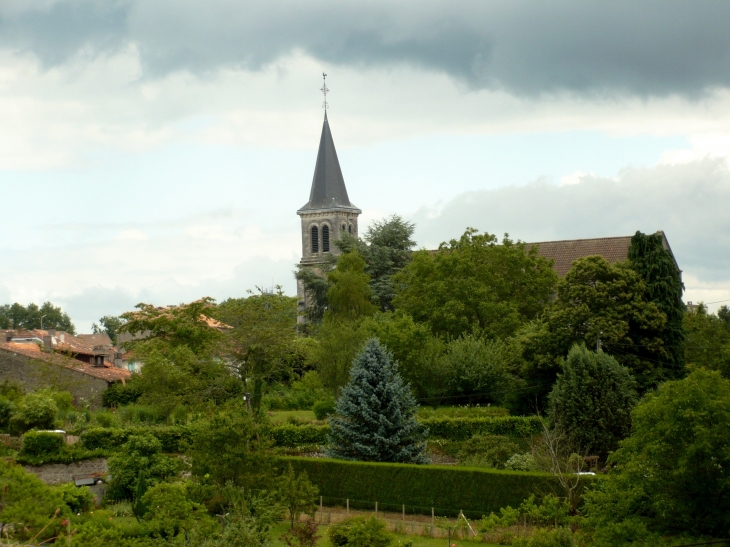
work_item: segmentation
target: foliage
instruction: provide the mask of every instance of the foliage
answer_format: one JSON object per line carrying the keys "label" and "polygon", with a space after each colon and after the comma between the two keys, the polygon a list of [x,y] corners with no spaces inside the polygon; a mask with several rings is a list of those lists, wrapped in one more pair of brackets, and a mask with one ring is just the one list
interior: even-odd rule
{"label": "foliage", "polygon": [[163,480],[177,475],[181,466],[180,460],[163,455],[161,442],[150,434],[145,435],[131,435],[120,449],[109,458],[108,465],[112,478],[107,495],[111,500],[129,500],[133,499],[140,474],[143,473],[150,485],[154,485]]}
{"label": "foliage", "polygon": [[318,420],[323,420],[335,413],[336,409],[336,404],[334,399],[325,399],[327,400],[318,401],[313,405],[312,410]]}
{"label": "foliage", "polygon": [[15,528],[16,539],[22,540],[32,538],[53,519],[53,521],[37,539],[43,541],[56,536],[61,524],[62,518],[53,518],[55,513],[58,517],[68,516],[69,510],[64,502],[60,492],[49,487],[34,475],[25,471],[22,467],[0,459],[0,522],[9,523],[23,523]]}
{"label": "foliage", "polygon": [[525,328],[518,336],[527,365],[521,376],[530,384],[542,386],[528,395],[533,398],[537,397],[540,407],[547,396],[565,357],[575,343],[595,347],[599,338],[604,349],[630,370],[637,382],[638,389],[642,392],[656,385],[665,375],[658,359],[666,357],[662,336],[666,318],[656,305],[648,300],[646,285],[638,274],[625,263],[611,264],[598,255],[577,259],[568,273],[558,284],[557,299],[548,307],[542,320]]}
{"label": "foliage", "polygon": [[441,244],[437,253],[422,250],[415,252],[411,262],[393,278],[398,293],[393,302],[396,308],[408,313],[418,322],[428,324],[436,335],[454,338],[476,330],[487,338],[501,338],[511,335],[524,323],[536,317],[548,303],[554,290],[557,277],[548,261],[538,256],[536,248],[527,249],[524,243],[511,241],[506,234],[500,245],[495,236],[469,228],[460,239]]}
{"label": "foliage", "polygon": [[16,405],[9,399],[1,395],[0,396],[0,429],[5,429],[9,425],[10,419],[16,411]]}
{"label": "foliage", "polygon": [[572,547],[575,543],[571,529],[566,527],[551,529],[539,529],[535,530],[534,534],[528,538],[518,538],[511,544],[515,547]]}
{"label": "foliage", "polygon": [[528,437],[539,434],[542,430],[539,418],[535,416],[496,416],[492,417],[460,418],[438,417],[423,419],[422,424],[427,428],[431,437],[455,440],[466,440],[477,434],[502,435],[520,438]]}
{"label": "foliage", "polygon": [[325,386],[332,394],[337,394],[341,388],[347,384],[349,378],[351,365],[359,350],[368,338],[368,333],[359,327],[361,321],[337,321],[327,316],[317,328],[316,339],[318,343],[312,348],[311,357]]}
{"label": "foliage", "polygon": [[599,455],[604,462],[608,454],[617,448],[619,441],[629,435],[631,427],[631,411],[636,404],[635,383],[627,369],[623,367],[612,357],[602,351],[595,353],[582,346],[575,345],[571,350],[555,385],[549,397],[549,418],[568,433],[572,445],[585,451],[590,454]]}
{"label": "foliage", "polygon": [[726,473],[730,463],[728,440],[730,436],[730,383],[717,372],[698,369],[682,380],[663,383],[656,393],[648,394],[632,413],[632,433],[612,456],[610,462],[616,466],[596,490],[586,495],[586,511],[599,539],[620,536],[625,528],[639,538],[641,530],[663,534],[685,533],[723,537],[730,528],[730,481]]}
{"label": "foliage", "polygon": [[515,454],[519,452],[521,448],[513,438],[495,435],[487,435],[479,434],[461,443],[456,455],[461,465],[481,467],[504,468],[507,461]]}
{"label": "foliage", "polygon": [[94,506],[95,497],[87,487],[78,487],[71,483],[67,483],[52,488],[60,494],[63,501],[69,508],[72,513],[84,513],[90,510]]}
{"label": "foliage", "polygon": [[100,449],[112,450],[123,445],[132,435],[152,436],[160,442],[162,452],[169,453],[175,453],[184,452],[192,438],[193,432],[190,427],[178,425],[176,426],[146,426],[122,428],[90,428],[82,432],[80,436],[84,447],[91,450]]}
{"label": "foliage", "polygon": [[272,473],[271,458],[265,451],[271,446],[271,441],[266,437],[264,427],[255,421],[245,408],[231,406],[226,410],[217,413],[208,421],[195,424],[191,447],[188,452],[191,461],[193,475],[200,477],[208,477],[214,482],[221,486],[228,483],[247,488],[263,488],[270,482]]}
{"label": "foliage", "polygon": [[327,294],[329,290],[329,283],[327,279],[327,274],[335,267],[336,259],[335,255],[327,254],[324,262],[316,266],[316,268],[301,264],[296,264],[295,278],[302,287],[305,294],[307,305],[305,309],[305,315],[309,322],[314,324],[319,323],[323,319],[328,306],[327,298]]}
{"label": "foliage", "polygon": [[110,453],[110,449],[98,449],[90,450],[79,443],[71,445],[64,445],[58,450],[54,452],[48,452],[38,455],[32,455],[22,451],[15,456],[16,461],[24,465],[33,465],[35,466],[54,463],[59,464],[69,464],[74,462],[96,458],[107,457]]}
{"label": "foliage", "polygon": [[397,365],[384,347],[375,339],[370,339],[355,359],[350,375],[350,382],[342,391],[337,403],[336,413],[329,421],[331,432],[328,453],[337,458],[373,461],[425,463],[426,459],[424,452],[427,433],[416,419],[417,405],[408,385],[404,383],[398,372]]}
{"label": "foliage", "polygon": [[371,302],[371,292],[369,284],[370,277],[365,272],[365,262],[356,250],[342,255],[338,258],[336,267],[327,274],[329,285],[327,296],[328,309],[324,316],[330,315],[333,320],[354,320],[364,316],[372,315],[377,309]]}
{"label": "foliage", "polygon": [[117,343],[117,334],[125,323],[125,319],[121,317],[107,315],[100,318],[99,324],[95,323],[92,324],[92,334],[107,334],[115,346]]}
{"label": "foliage", "polygon": [[303,522],[298,522],[288,531],[279,538],[289,547],[315,547],[321,536],[318,532],[318,524],[311,518]]}
{"label": "foliage", "polygon": [[185,484],[162,482],[148,489],[141,499],[148,509],[144,516],[144,520],[153,536],[172,539],[182,532],[192,530],[201,519],[210,520],[203,507],[188,498]]}
{"label": "foliage", "polygon": [[555,490],[559,487],[555,479],[549,474],[532,472],[520,472],[453,466],[398,464],[336,460],[321,458],[286,457],[280,459],[293,465],[295,472],[306,471],[310,480],[318,487],[325,503],[340,503],[349,498],[351,507],[361,506],[372,510],[374,501],[378,501],[380,509],[400,512],[402,504],[406,505],[408,511],[430,515],[430,507],[438,507],[442,514],[458,515],[460,509],[477,517],[508,506],[517,507],[532,494]]}
{"label": "foliage", "polygon": [[520,471],[531,471],[536,469],[536,465],[534,457],[531,453],[513,454],[504,464],[504,468],[509,470]]}
{"label": "foliage", "polygon": [[328,529],[328,535],[332,543],[336,547],[387,547],[393,542],[393,537],[387,531],[385,522],[372,516],[368,517],[360,516],[362,517],[352,517],[338,523],[331,525]]}
{"label": "foliage", "polygon": [[521,521],[527,522],[531,525],[564,526],[569,523],[570,505],[563,499],[547,493],[538,503],[536,495],[532,494],[515,509],[509,506],[500,509],[499,514],[491,513],[483,517],[477,524],[481,532],[488,533],[499,527],[510,527]]}
{"label": "foliage", "polygon": [[[310,410],[317,401],[328,398],[328,393],[324,386],[321,376],[316,370],[307,370],[299,380],[293,380],[288,388],[281,386],[274,387],[271,391],[265,394],[262,399],[262,406],[270,410]],[[314,339],[300,339],[300,341],[307,340],[314,343]]]}
{"label": "foliage", "polygon": [[142,391],[135,381],[124,384],[117,382],[112,384],[103,392],[102,397],[103,406],[107,408],[116,408],[125,405],[135,404],[142,395]]}
{"label": "foliage", "polygon": [[252,393],[252,405],[255,412],[259,409],[264,386],[267,381],[287,375],[289,370],[287,358],[293,351],[296,338],[297,304],[297,297],[286,297],[279,287],[276,293],[268,293],[260,290],[259,294],[251,294],[248,298],[229,299],[221,303],[213,313],[216,318],[233,327],[227,347],[227,357],[235,368],[237,375],[246,385],[246,390]]}
{"label": "foliage", "polygon": [[639,273],[646,285],[648,299],[655,304],[666,317],[666,322],[662,335],[665,352],[661,360],[665,378],[674,379],[684,376],[685,372],[684,346],[685,336],[683,321],[686,310],[682,297],[684,286],[679,269],[671,252],[663,247],[663,237],[661,233],[646,235],[638,231],[631,239],[628,256],[632,268]]}
{"label": "foliage", "polygon": [[520,356],[515,347],[500,340],[486,341],[472,335],[465,335],[448,343],[445,354],[442,358],[443,366],[449,387],[449,392],[453,398],[466,399],[470,404],[477,401],[501,404],[511,388],[516,386],[517,381],[509,371],[517,368],[514,364],[519,362]]}
{"label": "foliage", "polygon": [[296,475],[290,462],[290,464],[278,479],[276,485],[280,498],[280,503],[285,507],[289,514],[292,529],[302,514],[313,516],[316,510],[315,500],[318,494],[318,489],[309,480],[305,471]]}
{"label": "foliage", "polygon": [[59,452],[64,445],[64,438],[62,434],[42,431],[29,431],[23,437],[22,453],[31,456],[45,456]]}
{"label": "foliage", "polygon": [[268,432],[274,442],[275,446],[282,447],[293,447],[307,445],[312,445],[325,444],[330,431],[329,426],[325,425],[306,424],[302,425],[286,424],[271,427]]}
{"label": "foliage", "polygon": [[25,329],[30,330],[43,328],[47,329],[52,328],[67,332],[72,335],[76,334],[75,328],[68,314],[64,313],[60,307],[55,306],[50,302],[46,302],[40,307],[32,303],[26,306],[16,303],[9,305],[0,306],[0,329]]}
{"label": "foliage", "polygon": [[684,318],[684,326],[686,334],[685,359],[689,366],[699,366],[718,371],[726,378],[730,379],[730,320],[721,318],[723,312],[727,312],[727,307],[721,308],[717,315],[708,313],[706,307],[702,304],[693,310],[688,310]]}
{"label": "foliage", "polygon": [[53,429],[58,407],[51,391],[46,389],[25,395],[18,405],[17,411],[11,418],[9,422],[10,429],[19,434],[34,428],[41,429]]}

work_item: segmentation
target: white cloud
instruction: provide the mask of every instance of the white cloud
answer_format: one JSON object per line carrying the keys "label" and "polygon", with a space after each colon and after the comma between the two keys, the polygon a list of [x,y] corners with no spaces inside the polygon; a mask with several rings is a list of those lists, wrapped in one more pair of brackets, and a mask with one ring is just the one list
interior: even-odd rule
{"label": "white cloud", "polygon": [[596,174],[592,172],[587,173],[579,171],[575,171],[575,172],[569,175],[562,176],[560,179],[560,185],[563,186],[569,185],[573,185],[581,183],[583,179],[588,178],[595,178]]}

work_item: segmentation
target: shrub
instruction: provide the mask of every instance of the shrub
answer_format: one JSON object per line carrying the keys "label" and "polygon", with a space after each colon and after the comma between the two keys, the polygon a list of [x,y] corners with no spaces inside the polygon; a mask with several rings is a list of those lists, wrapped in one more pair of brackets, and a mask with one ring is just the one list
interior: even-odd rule
{"label": "shrub", "polygon": [[[409,505],[409,510],[420,513],[430,514],[430,507],[434,507],[443,515],[457,515],[461,508],[475,519],[508,506],[517,507],[532,494],[560,489],[556,479],[548,474],[533,472],[520,472],[459,467],[345,461],[321,458],[281,457],[281,461],[286,466],[290,461],[296,473],[306,471],[310,481],[319,488],[320,494],[331,503],[340,503],[349,498],[351,506],[372,508],[375,500],[383,510],[401,511],[401,504]],[[586,483],[595,479],[586,476]]]}
{"label": "shrub", "polygon": [[443,418],[435,417],[422,420],[422,424],[429,430],[429,436],[453,440],[466,440],[477,434],[501,435],[521,438],[533,436],[542,431],[539,418],[535,416],[522,417],[518,416],[497,416],[493,417],[461,418]]}
{"label": "shrub", "polygon": [[16,410],[16,406],[7,398],[0,395],[0,428],[5,428],[8,426],[10,419]]}
{"label": "shrub", "polygon": [[61,496],[63,500],[73,513],[81,513],[86,512],[92,508],[95,500],[95,497],[89,489],[85,487],[78,487],[71,483],[67,483],[60,486],[53,487]]}
{"label": "shrub", "polygon": [[330,430],[328,425],[318,425],[310,424],[302,425],[285,424],[270,428],[269,432],[276,446],[285,447],[295,447],[305,445],[321,445],[327,443],[327,436]]}
{"label": "shrub", "polygon": [[58,408],[50,393],[42,390],[41,392],[31,393],[25,396],[21,402],[18,411],[10,420],[10,426],[13,431],[19,433],[23,433],[33,428],[42,429],[53,429],[54,423]]}
{"label": "shrub", "polygon": [[478,434],[462,443],[460,449],[457,454],[457,457],[462,464],[500,468],[504,467],[505,462],[513,455],[521,449],[515,441],[509,437],[497,435]]}
{"label": "shrub", "polygon": [[312,409],[315,415],[318,420],[323,420],[335,413],[336,404],[333,399],[326,399],[328,400],[318,401],[313,405]]}
{"label": "shrub", "polygon": [[142,393],[140,389],[134,385],[129,384],[113,383],[102,395],[102,402],[104,407],[110,408],[114,408],[126,405],[135,404],[140,397]]}
{"label": "shrub", "polygon": [[536,465],[534,456],[530,453],[526,453],[522,454],[515,454],[512,456],[505,462],[504,467],[506,469],[518,471],[530,471],[535,469]]}
{"label": "shrub", "polygon": [[517,538],[512,542],[513,547],[572,547],[574,544],[572,531],[568,528],[558,528],[553,530],[541,529],[537,529],[531,537],[527,538]]}
{"label": "shrub", "polygon": [[26,433],[23,437],[22,453],[31,456],[44,456],[57,453],[64,447],[64,439],[61,434],[42,431],[31,431]]}
{"label": "shrub", "polygon": [[125,442],[128,435],[128,431],[118,428],[90,428],[81,433],[80,437],[81,441],[86,448],[90,450],[99,449],[111,449],[120,446]]}
{"label": "shrub", "polygon": [[392,536],[387,532],[385,523],[381,520],[374,517],[353,517],[330,526],[328,532],[330,539],[335,547],[387,547],[393,540]]}
{"label": "shrub", "polygon": [[151,435],[160,441],[162,448],[162,452],[171,453],[183,452],[192,437],[192,429],[187,426],[156,426],[152,427],[110,428],[91,428],[81,433],[81,441],[86,448],[91,450],[98,449],[104,449],[108,450],[119,447],[125,443],[130,435]]}

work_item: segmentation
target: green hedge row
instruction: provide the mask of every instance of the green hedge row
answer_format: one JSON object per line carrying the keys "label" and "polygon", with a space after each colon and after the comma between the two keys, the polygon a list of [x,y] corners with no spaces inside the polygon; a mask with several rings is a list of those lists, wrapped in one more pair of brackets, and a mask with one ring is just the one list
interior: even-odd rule
{"label": "green hedge row", "polygon": [[34,431],[32,430],[24,434],[21,453],[30,456],[45,456],[59,452],[63,447],[65,443],[64,438],[62,434],[45,431]]}
{"label": "green hedge row", "polygon": [[109,428],[89,428],[80,435],[84,447],[90,450],[103,449],[109,450],[120,446],[126,442],[130,435],[152,435],[161,441],[163,452],[172,453],[184,452],[187,443],[192,439],[192,429],[187,426],[157,426],[151,427]]}
{"label": "green hedge row", "polygon": [[317,425],[311,424],[301,425],[285,424],[270,428],[269,432],[276,446],[283,447],[293,447],[305,445],[319,445],[326,444],[328,435],[330,430],[328,425]]}
{"label": "green hedge row", "polygon": [[477,434],[488,434],[524,438],[540,433],[542,429],[539,418],[535,416],[524,417],[520,416],[496,416],[494,417],[472,418],[430,418],[422,421],[423,425],[428,428],[430,437],[436,437],[451,440],[466,440]]}
{"label": "green hedge row", "polygon": [[430,514],[432,506],[438,515],[456,515],[461,509],[470,518],[479,518],[506,506],[517,507],[532,494],[540,497],[548,493],[560,493],[559,486],[555,478],[547,474],[445,466],[356,462],[319,458],[281,457],[283,467],[290,462],[297,473],[305,471],[310,479],[318,488],[326,504],[344,505],[349,498],[351,506],[372,510],[377,500],[380,510],[400,512],[403,504],[409,513]]}

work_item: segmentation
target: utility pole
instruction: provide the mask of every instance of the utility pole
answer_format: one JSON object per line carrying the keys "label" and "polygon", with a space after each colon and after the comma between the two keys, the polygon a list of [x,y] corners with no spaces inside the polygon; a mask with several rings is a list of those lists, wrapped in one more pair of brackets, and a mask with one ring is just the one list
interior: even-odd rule
{"label": "utility pole", "polygon": [[602,347],[601,339],[600,337],[602,333],[603,332],[599,332],[596,345],[596,352],[600,351]]}

